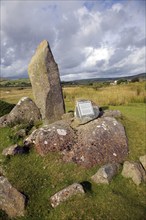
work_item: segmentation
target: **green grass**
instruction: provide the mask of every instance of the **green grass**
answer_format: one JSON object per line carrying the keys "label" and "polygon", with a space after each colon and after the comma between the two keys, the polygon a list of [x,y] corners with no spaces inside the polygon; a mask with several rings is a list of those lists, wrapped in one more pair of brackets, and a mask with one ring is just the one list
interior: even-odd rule
{"label": "green grass", "polygon": [[121,106],[111,107],[111,109],[119,109],[123,114],[124,118],[122,122],[124,124],[126,131],[127,136],[128,138],[128,142],[130,147],[129,156],[128,158],[132,160],[138,160],[139,156],[146,154],[146,134],[145,136],[146,130],[146,105],[144,104],[131,104],[127,106]]}
{"label": "green grass", "polygon": [[0,110],[1,108],[0,113],[0,117],[8,113],[14,108],[15,104],[11,104],[4,101],[0,100]]}
{"label": "green grass", "polygon": [[[109,186],[99,185],[93,183],[90,178],[97,170],[100,167],[96,166],[90,169],[86,169],[72,163],[62,163],[61,156],[57,153],[51,153],[45,157],[41,157],[36,153],[35,149],[31,149],[29,154],[10,157],[11,158],[4,158],[1,154],[0,160],[6,171],[6,175],[13,186],[26,195],[28,199],[25,216],[20,218],[15,219],[20,220],[94,220],[142,220],[146,219],[146,189],[144,183],[137,187],[131,180],[123,178],[120,173],[113,179]],[[121,120],[125,127],[129,144],[129,154],[127,158],[128,160],[137,161],[140,156],[146,154],[145,126],[146,116],[146,107],[144,103],[129,103],[126,105],[108,106],[108,104],[100,103],[104,106],[107,106],[111,109],[118,109],[122,112],[123,116]],[[85,180],[91,184],[91,189],[84,195],[75,196],[60,205],[55,209],[51,208],[49,199],[53,194],[72,183],[77,182],[84,182]],[[0,153],[6,147],[10,146],[11,144],[15,143],[15,139],[11,138],[14,132],[11,128],[0,128],[1,135],[0,146]],[[72,98],[72,94],[67,94],[66,105],[68,109],[73,109],[73,104],[69,101],[77,97]],[[89,88],[88,93],[88,99],[90,96],[93,98],[95,94]],[[3,220],[8,218],[1,212],[0,216]],[[79,89],[77,95],[79,95]]]}

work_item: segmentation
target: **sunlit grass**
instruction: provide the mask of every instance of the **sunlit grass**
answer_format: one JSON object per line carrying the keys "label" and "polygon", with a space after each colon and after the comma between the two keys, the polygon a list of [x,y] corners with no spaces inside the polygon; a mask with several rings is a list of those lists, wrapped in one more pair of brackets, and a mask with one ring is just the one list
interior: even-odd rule
{"label": "sunlit grass", "polygon": [[[1,154],[0,160],[4,167],[9,180],[18,190],[26,195],[28,199],[25,216],[20,218],[15,218],[18,220],[98,220],[144,220],[146,215],[146,193],[144,184],[137,186],[130,180],[123,178],[120,173],[116,176],[108,186],[98,185],[92,182],[90,178],[97,170],[100,166],[96,166],[90,169],[83,168],[73,163],[62,163],[61,156],[57,153],[51,153],[45,157],[41,157],[36,153],[35,149],[31,149],[29,154],[16,156],[9,158],[5,158]],[[146,154],[146,141],[145,137],[146,129],[145,125],[146,119],[146,108],[144,103],[145,89],[144,83],[133,84],[116,86],[112,86],[96,90],[90,87],[72,87],[64,88],[64,94],[67,111],[74,110],[75,102],[76,99],[81,98],[89,99],[95,102],[100,106],[106,106],[110,109],[119,109],[122,113],[122,117],[121,121],[125,127],[128,139],[129,153],[127,160],[138,161],[139,156]],[[61,204],[55,209],[51,208],[49,199],[52,195],[63,188],[75,182],[82,182],[87,181],[91,183],[91,190],[82,196],[76,196]],[[32,93],[30,87],[19,91],[17,87],[12,89],[5,89],[1,89],[1,98],[6,101],[12,103],[17,103],[20,98],[24,96],[28,96],[32,98]],[[15,143],[15,140],[12,138],[13,132],[11,128],[0,128],[0,154],[3,149]],[[0,218],[5,219],[4,215],[0,211]],[[10,90],[10,92],[6,94],[6,90]]]}
{"label": "sunlit grass", "polygon": [[146,96],[145,83],[143,82],[141,83],[135,83],[126,85],[122,85],[110,86],[102,88],[96,90],[91,87],[82,87],[84,86],[78,87],[72,87],[64,88],[64,93],[67,110],[73,110],[73,108],[75,104],[75,100],[79,98],[82,99],[89,99],[93,101],[99,105],[99,106],[110,105],[126,105],[130,103],[144,103],[146,100]]}
{"label": "sunlit grass", "polygon": [[[69,110],[73,110],[74,108],[76,99],[89,99],[93,101],[99,105],[99,106],[108,105],[126,105],[130,103],[142,103],[146,102],[146,86],[145,82],[139,82],[137,83],[132,83],[124,85],[120,85],[104,87],[97,90],[91,87],[84,86],[66,87],[63,88],[63,92],[67,111]],[[33,99],[32,90],[31,88],[0,88],[0,93],[1,97],[0,99],[8,102],[16,104],[19,100],[21,97],[25,96],[29,97]]]}

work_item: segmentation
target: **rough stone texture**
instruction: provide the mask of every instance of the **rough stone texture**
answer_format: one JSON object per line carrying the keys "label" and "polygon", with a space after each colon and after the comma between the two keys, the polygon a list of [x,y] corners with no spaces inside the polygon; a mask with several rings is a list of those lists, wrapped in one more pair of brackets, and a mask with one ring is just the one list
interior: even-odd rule
{"label": "rough stone texture", "polygon": [[31,144],[35,144],[35,141],[37,136],[40,131],[40,129],[35,129],[24,141],[24,145],[26,146],[30,146]]}
{"label": "rough stone texture", "polygon": [[10,216],[8,217],[13,217],[22,216],[24,215],[25,201],[25,196],[23,195],[15,189],[5,177],[1,176],[0,177],[0,208],[4,211]]}
{"label": "rough stone texture", "polygon": [[146,170],[146,155],[142,156],[140,156],[139,159],[141,163],[145,170]]}
{"label": "rough stone texture", "polygon": [[127,140],[124,128],[121,123],[120,123],[114,118],[108,117],[104,117],[106,118],[99,118],[85,125],[78,128],[77,134],[78,138],[76,143],[70,151],[66,152],[64,152],[64,161],[73,161],[78,164],[80,164],[86,167],[91,167],[97,164],[101,165],[109,163],[118,163],[123,162],[128,153],[128,149]]}
{"label": "rough stone texture", "polygon": [[35,147],[38,153],[43,156],[50,152],[51,151],[63,151],[64,149],[69,150],[70,150],[74,143],[75,139],[75,133],[74,131],[67,122],[63,121],[60,121],[56,122],[47,126],[45,126],[37,130],[31,138],[35,144]]}
{"label": "rough stone texture", "polygon": [[103,117],[113,117],[118,118],[122,116],[121,112],[118,110],[104,110],[102,116]]}
{"label": "rough stone texture", "polygon": [[61,202],[65,201],[69,198],[74,195],[80,194],[84,194],[85,193],[83,188],[81,184],[75,183],[62,190],[58,192],[50,198],[51,204],[52,207],[54,208],[58,206]]}
{"label": "rough stone texture", "polygon": [[47,123],[51,123],[60,119],[63,114],[64,114],[65,110],[64,103],[60,81],[58,67],[55,61],[48,42],[45,40],[40,43],[40,44],[37,49],[35,54],[32,58],[28,68],[28,72],[32,86],[33,93],[35,100],[36,103],[40,110],[42,115],[42,119]]}
{"label": "rough stone texture", "polygon": [[41,119],[41,115],[39,110],[36,105],[31,99],[27,97],[23,97],[11,111],[8,115],[5,115],[0,118],[0,127],[3,127],[9,125],[14,125],[24,123],[33,123],[39,121]]}
{"label": "rough stone texture", "polygon": [[20,138],[24,138],[26,135],[26,130],[25,129],[21,129],[19,130],[15,133],[16,137]]}
{"label": "rough stone texture", "polygon": [[81,125],[85,124],[95,119],[99,116],[100,112],[99,108],[92,100],[91,102],[93,109],[94,115],[85,116],[81,117],[79,115],[77,104],[78,101],[90,101],[88,100],[78,100],[76,103],[75,111],[74,116],[75,114],[75,120],[74,124]]}
{"label": "rough stone texture", "polygon": [[122,175],[123,177],[127,178],[131,178],[136,185],[138,185],[144,181],[145,183],[146,179],[146,174],[143,168],[140,163],[134,162],[125,161],[123,166]]}
{"label": "rough stone texture", "polygon": [[6,156],[11,155],[15,155],[17,151],[18,145],[16,144],[11,146],[7,148],[6,148],[2,151],[2,155]]}
{"label": "rough stone texture", "polygon": [[1,164],[0,167],[0,176],[6,175],[5,174],[5,172]]}
{"label": "rough stone texture", "polygon": [[117,173],[119,168],[119,164],[107,164],[105,165],[98,170],[96,174],[91,177],[91,178],[95,183],[102,184],[109,184],[109,183],[112,179]]}
{"label": "rough stone texture", "polygon": [[6,156],[10,156],[18,154],[22,154],[27,152],[27,149],[25,147],[21,147],[16,144],[17,145],[13,145],[7,148],[6,148],[2,151],[2,155]]}
{"label": "rough stone texture", "polygon": [[62,115],[62,120],[70,121],[73,120],[74,116],[74,113],[73,112],[69,112]]}

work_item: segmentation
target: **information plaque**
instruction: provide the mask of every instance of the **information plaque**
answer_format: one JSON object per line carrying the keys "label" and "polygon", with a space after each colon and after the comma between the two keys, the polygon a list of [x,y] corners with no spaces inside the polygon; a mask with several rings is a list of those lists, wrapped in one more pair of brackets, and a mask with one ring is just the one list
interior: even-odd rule
{"label": "information plaque", "polygon": [[79,114],[79,115],[81,118],[84,117],[93,116],[94,114],[93,106],[92,105],[91,101],[79,101],[77,102],[77,106]]}

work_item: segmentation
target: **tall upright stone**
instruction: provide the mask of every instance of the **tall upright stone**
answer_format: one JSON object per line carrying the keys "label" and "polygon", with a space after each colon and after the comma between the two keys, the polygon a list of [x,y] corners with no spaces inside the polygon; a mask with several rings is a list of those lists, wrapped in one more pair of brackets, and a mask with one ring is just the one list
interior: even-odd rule
{"label": "tall upright stone", "polygon": [[34,97],[36,104],[40,110],[42,117],[43,121],[48,122],[46,123],[51,123],[57,120],[61,119],[61,117],[64,113],[65,112],[65,108],[60,80],[58,67],[55,61],[48,42],[45,40],[40,43],[40,44],[37,49],[29,64],[28,68],[28,72],[32,86],[32,89]]}

